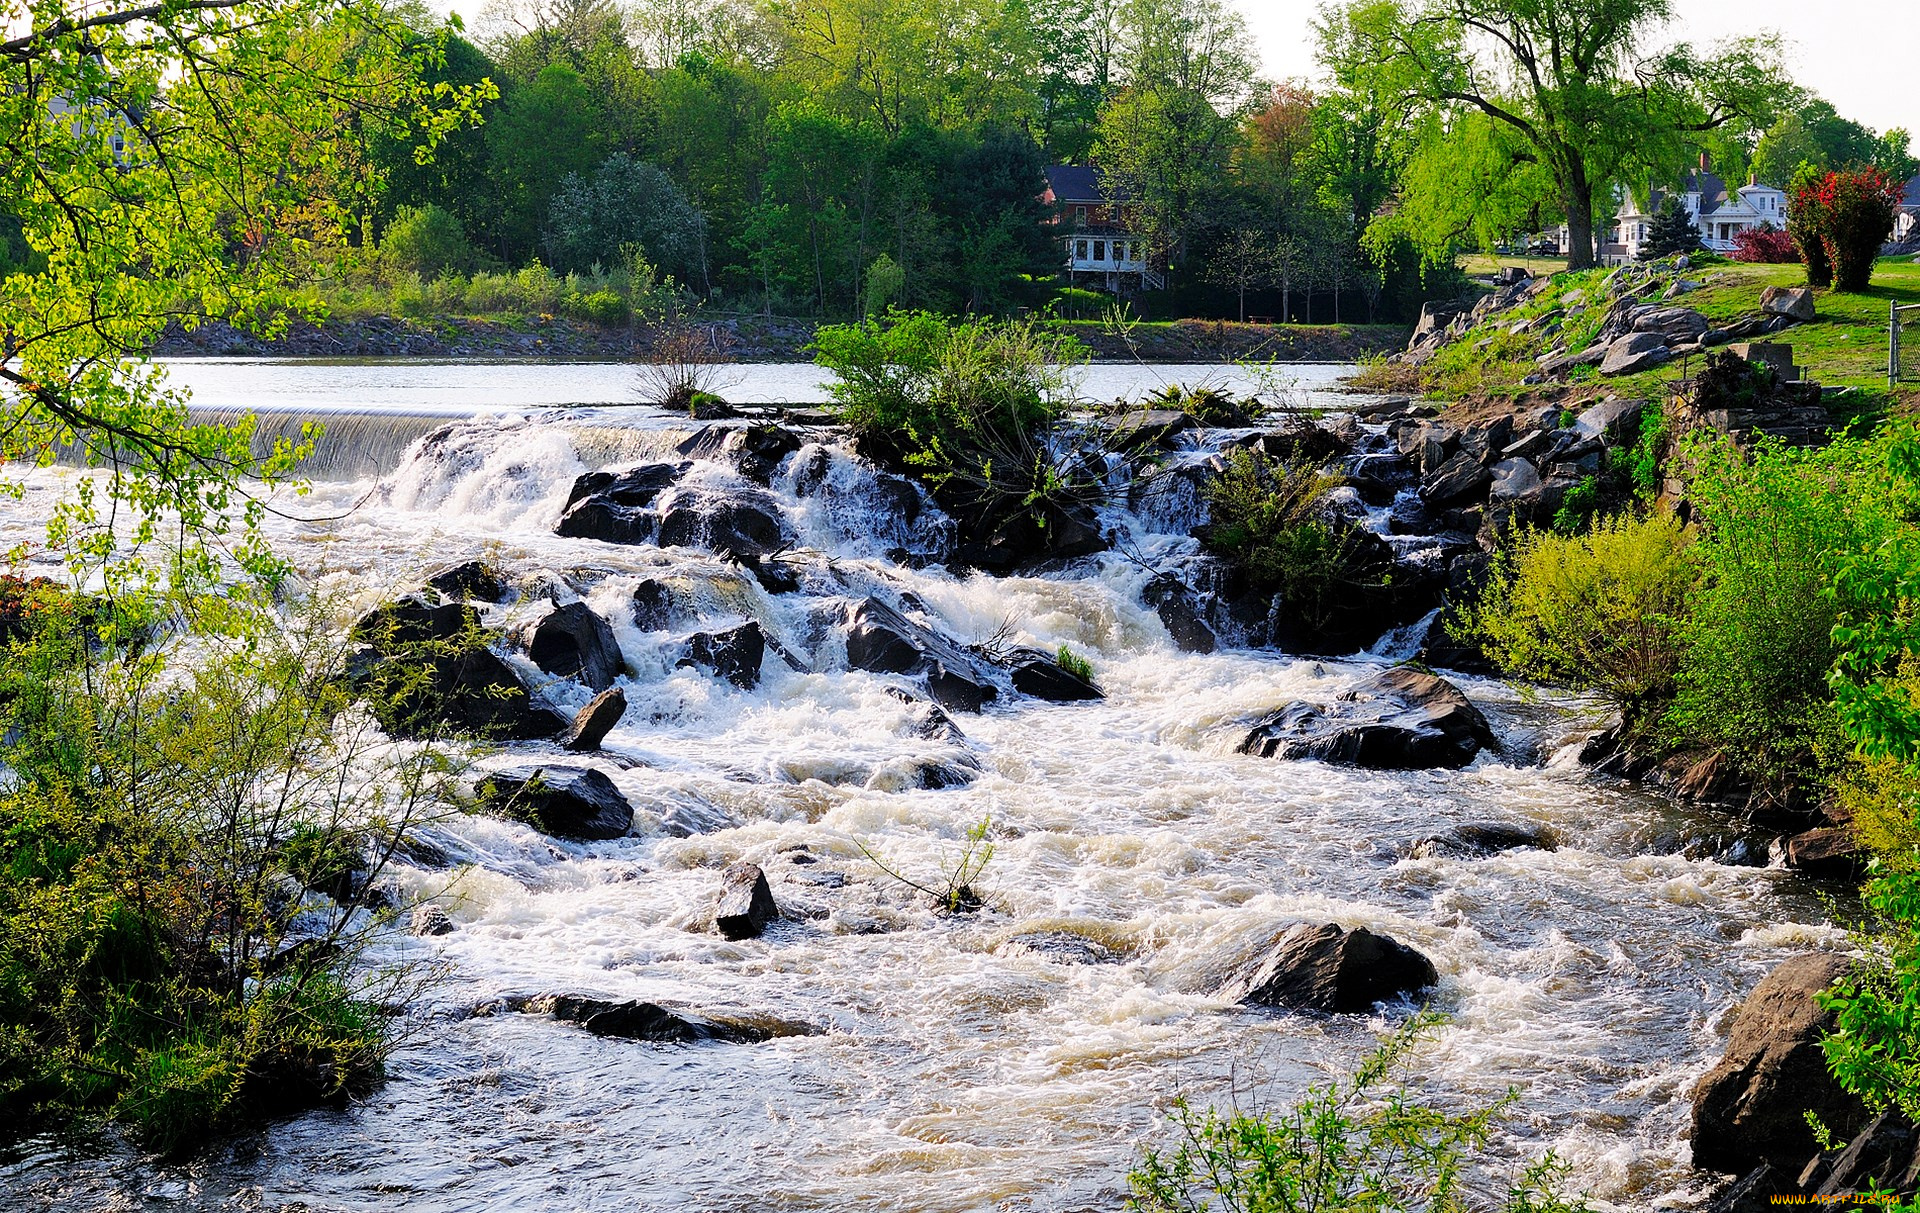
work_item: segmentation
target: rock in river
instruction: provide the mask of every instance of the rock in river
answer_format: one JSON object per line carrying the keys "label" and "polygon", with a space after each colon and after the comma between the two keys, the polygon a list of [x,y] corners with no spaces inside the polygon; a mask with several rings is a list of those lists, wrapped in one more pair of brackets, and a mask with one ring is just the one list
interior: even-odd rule
{"label": "rock in river", "polygon": [[597,750],[606,736],[624,715],[627,704],[624,692],[616,687],[602,692],[577,713],[572,723],[560,740],[562,747],[573,752],[586,752]]}
{"label": "rock in river", "polygon": [[481,797],[488,807],[506,816],[533,824],[542,831],[559,837],[599,840],[623,837],[631,827],[633,814],[630,804],[605,774],[590,768],[555,766],[505,768],[489,773],[482,784]]}
{"label": "rock in river", "polygon": [[1067,702],[1104,699],[1104,695],[1093,683],[1062,666],[1054,656],[1033,649],[1017,649],[1010,656],[1013,686],[1021,693],[1054,702]]}
{"label": "rock in river", "polygon": [[1765,977],[1738,1010],[1723,1058],[1693,1089],[1692,1152],[1696,1167],[1741,1173],[1766,1162],[1796,1171],[1818,1150],[1804,1113],[1812,1109],[1837,1136],[1850,1136],[1866,1124],[1867,1110],[1858,1098],[1842,1090],[1829,1073],[1820,1040],[1834,1025],[1834,1015],[1818,1006],[1814,998],[1847,970],[1846,957],[1816,952],[1785,961]]}
{"label": "rock in river", "polygon": [[1410,995],[1435,984],[1439,978],[1433,965],[1422,953],[1389,937],[1360,928],[1348,931],[1333,923],[1317,926],[1301,923],[1290,928],[1276,940],[1271,953],[1243,984],[1242,1002],[1334,1013],[1365,1012],[1380,1002]]}
{"label": "rock in river", "polygon": [[695,666],[706,669],[743,689],[752,689],[759,681],[766,648],[766,637],[758,621],[749,621],[734,628],[718,633],[696,633],[688,638],[686,655],[677,662],[678,667]]}
{"label": "rock in river", "polygon": [[846,646],[848,663],[851,668],[886,673],[925,674],[930,696],[944,708],[976,712],[998,692],[954,642],[910,620],[878,599],[867,598],[846,608]]}
{"label": "rock in river", "polygon": [[758,1043],[777,1037],[814,1034],[814,1028],[765,1016],[704,1014],[644,1001],[617,1002],[571,995],[526,1000],[521,1009],[530,1012],[546,1012],[559,1021],[575,1023],[594,1035],[668,1043],[711,1041]]}
{"label": "rock in river", "polygon": [[1455,686],[1434,675],[1407,665],[1383,672],[1340,697],[1333,705],[1324,707],[1304,702],[1290,703],[1256,723],[1239,749],[1242,753],[1289,759],[1311,759],[1375,769],[1411,769],[1464,766],[1481,750],[1498,744],[1486,719]]}
{"label": "rock in river", "polygon": [[526,634],[529,655],[540,669],[558,677],[575,679],[596,691],[606,691],[624,665],[617,641],[609,624],[582,601],[560,606],[533,624]]}
{"label": "rock in river", "polygon": [[724,874],[722,888],[714,919],[715,929],[729,940],[742,940],[758,936],[768,924],[778,919],[780,913],[761,868],[752,863],[740,862],[729,867]]}

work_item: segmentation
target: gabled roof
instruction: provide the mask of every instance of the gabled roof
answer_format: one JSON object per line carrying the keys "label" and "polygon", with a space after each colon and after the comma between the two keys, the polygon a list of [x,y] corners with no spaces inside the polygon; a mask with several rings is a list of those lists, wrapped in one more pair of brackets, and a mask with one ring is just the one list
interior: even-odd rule
{"label": "gabled roof", "polygon": [[1045,170],[1049,191],[1057,204],[1083,203],[1105,205],[1125,198],[1124,191],[1112,194],[1104,187],[1100,172],[1093,166],[1071,165],[1049,165]]}
{"label": "gabled roof", "polygon": [[1903,193],[1902,204],[1906,207],[1920,210],[1920,173],[1907,182]]}

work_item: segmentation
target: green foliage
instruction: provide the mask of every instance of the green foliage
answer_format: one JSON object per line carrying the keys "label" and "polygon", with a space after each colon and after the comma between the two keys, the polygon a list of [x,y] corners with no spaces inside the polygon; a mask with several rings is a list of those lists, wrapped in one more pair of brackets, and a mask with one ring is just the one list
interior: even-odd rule
{"label": "green foliage", "polygon": [[567,311],[579,319],[606,326],[625,325],[631,314],[627,299],[615,291],[603,289],[583,294],[570,296],[567,302]]}
{"label": "green foliage", "polygon": [[1058,649],[1056,656],[1056,664],[1065,672],[1083,681],[1091,683],[1093,679],[1093,667],[1090,661],[1073,653],[1064,642]]}
{"label": "green foliage", "polygon": [[1207,549],[1243,570],[1255,589],[1275,594],[1311,628],[1324,628],[1350,602],[1353,594],[1381,589],[1384,575],[1371,556],[1361,532],[1332,512],[1326,498],[1343,480],[1310,461],[1276,461],[1242,447],[1229,453],[1224,470],[1206,486],[1210,517],[1202,539]]}
{"label": "green foliage", "polygon": [[857,844],[864,855],[887,875],[902,884],[929,897],[937,911],[946,914],[964,914],[977,912],[987,904],[974,887],[993,858],[995,847],[991,838],[992,822],[989,816],[967,830],[958,853],[942,866],[942,881],[923,884],[900,872],[863,843]]}
{"label": "green foliage", "polygon": [[[404,994],[413,978],[362,970],[357,963],[371,928],[369,890],[402,833],[440,804],[449,767],[435,746],[397,757],[371,721],[349,709],[344,684],[345,642],[315,618],[285,619],[240,590],[224,599],[167,602],[177,632],[161,644],[133,613],[44,613],[7,643],[0,684],[10,782],[0,800],[0,1107],[15,1121],[99,1114],[124,1121],[160,1149],[193,1146],[210,1133],[251,1119],[365,1091],[379,1078],[390,1035],[376,1004]],[[334,902],[300,907],[301,885],[324,890]],[[193,678],[182,680],[178,664],[190,659]]]}
{"label": "green foliage", "polygon": [[[1129,1209],[1139,1213],[1196,1213],[1216,1207],[1240,1213],[1442,1213],[1482,1207],[1464,1187],[1474,1153],[1485,1149],[1496,1125],[1519,1096],[1514,1091],[1492,1105],[1451,1113],[1420,1100],[1406,1081],[1415,1045],[1442,1019],[1425,1014],[1408,1021],[1345,1080],[1311,1087],[1293,1107],[1272,1115],[1195,1110],[1184,1100],[1175,1101],[1172,1118],[1179,1137],[1170,1149],[1149,1148],[1129,1177]],[[1501,1207],[1509,1213],[1575,1213],[1586,1204],[1557,1195],[1553,1183],[1566,1168],[1550,1153],[1525,1170]]]}
{"label": "green foliage", "polygon": [[1512,549],[1501,555],[1479,603],[1464,614],[1463,628],[1497,664],[1511,673],[1593,691],[1620,709],[1630,724],[1671,695],[1680,662],[1685,614],[1699,584],[1700,568],[1689,531],[1672,516],[1657,514],[1638,519],[1622,516],[1600,522],[1586,535],[1568,536],[1532,531],[1520,533]]}
{"label": "green foliage", "polygon": [[1893,1106],[1910,1118],[1920,1116],[1920,872],[1910,866],[1875,877],[1862,889],[1862,901],[1876,932],[1861,939],[1866,953],[1819,1001],[1836,1015],[1835,1029],[1822,1041],[1829,1068],[1844,1088],[1858,1094],[1874,1109]]}
{"label": "green foliage", "polygon": [[1562,536],[1576,536],[1584,533],[1590,528],[1593,516],[1602,503],[1599,477],[1588,475],[1567,490],[1551,522],[1551,531]]}
{"label": "green foliage", "polygon": [[549,204],[545,245],[557,268],[579,270],[616,261],[628,245],[642,248],[650,262],[679,276],[683,281],[703,282],[706,275],[707,221],[683,191],[657,166],[615,152],[589,174],[575,173],[566,177]]}
{"label": "green foliage", "polygon": [[432,278],[448,272],[463,272],[471,266],[475,255],[457,218],[439,206],[430,203],[420,207],[402,206],[395,214],[380,242],[380,261],[385,268]]}
{"label": "green foliage", "polygon": [[1853,607],[1849,594],[1835,586],[1841,564],[1854,553],[1875,550],[1895,534],[1912,503],[1874,472],[1884,456],[1876,445],[1845,441],[1822,449],[1794,449],[1765,442],[1747,456],[1728,443],[1696,440],[1684,449],[1693,471],[1690,491],[1699,535],[1692,549],[1706,576],[1683,630],[1685,653],[1667,726],[1678,736],[1715,747],[1768,790],[1811,791],[1823,784],[1823,770],[1845,750],[1825,675],[1835,660],[1834,627]]}
{"label": "green foliage", "polygon": [[1216,427],[1249,425],[1252,421],[1251,409],[1228,390],[1202,383],[1194,386],[1171,384],[1147,394],[1143,402],[1147,408],[1172,410],[1184,413],[1203,426]]}

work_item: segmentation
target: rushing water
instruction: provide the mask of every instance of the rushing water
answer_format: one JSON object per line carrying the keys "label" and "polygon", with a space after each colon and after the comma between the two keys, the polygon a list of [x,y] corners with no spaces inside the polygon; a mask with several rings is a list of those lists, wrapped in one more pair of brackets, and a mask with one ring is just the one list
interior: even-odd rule
{"label": "rushing water", "polygon": [[[557,538],[551,531],[575,475],[669,449],[688,425],[645,409],[528,409],[583,398],[614,373],[599,367],[342,367],[332,387],[319,367],[244,365],[245,386],[191,369],[204,403],[310,408],[362,396],[388,412],[491,409],[392,456],[377,477],[323,481],[274,525],[277,541],[316,585],[370,606],[437,565],[477,555],[610,617],[629,665],[627,715],[590,764],[606,772],[636,806],[633,836],[609,843],[565,843],[490,817],[461,818],[431,828],[460,870],[401,872],[407,889],[445,905],[459,929],[434,940],[395,936],[378,959],[442,959],[451,967],[384,1087],[365,1104],[273,1125],[219,1155],[181,1166],[52,1146],[0,1162],[0,1191],[28,1207],[691,1210],[1114,1210],[1126,1171],[1175,1096],[1273,1104],[1347,1065],[1400,1016],[1324,1018],[1241,1008],[1215,995],[1224,977],[1296,920],[1373,926],[1426,951],[1443,975],[1434,1005],[1453,1016],[1420,1058],[1421,1085],[1451,1103],[1521,1091],[1492,1175],[1551,1146],[1602,1208],[1693,1207],[1712,1184],[1688,1165],[1686,1088],[1719,1052],[1722,1013],[1790,951],[1841,942],[1814,899],[1786,872],[1708,859],[1731,830],[1711,816],[1589,779],[1555,743],[1582,724],[1574,706],[1525,702],[1498,682],[1457,679],[1495,720],[1508,745],[1463,770],[1385,774],[1235,755],[1246,720],[1296,697],[1329,698],[1370,666],[1245,650],[1183,655],[1139,596],[1151,565],[1189,550],[1192,516],[1111,514],[1129,549],[1036,578],[961,577],[889,562],[887,550],[925,541],[866,504],[868,473],[823,435],[836,492],[800,497],[790,461],[774,493],[817,561],[808,585],[914,601],[963,642],[1010,627],[1021,642],[1087,654],[1108,699],[1074,706],[1015,699],[958,721],[982,773],[965,788],[903,791],[916,761],[954,757],[954,744],[917,740],[889,676],[847,671],[809,627],[810,594],[773,596],[708,554]],[[755,1045],[662,1046],[603,1038],[540,1017],[462,1014],[490,998],[565,991],[779,1015],[824,1031]],[[675,662],[685,632],[755,617],[810,667],[793,672],[769,653],[762,685],[748,692]],[[930,877],[953,859],[968,828],[990,818],[997,843],[981,915],[939,918],[861,853],[863,843],[904,873]],[[762,865],[787,916],[761,939],[730,943],[704,929],[723,867],[742,858]],[[1474,860],[1406,858],[1405,843],[1465,821],[1545,824],[1561,845]],[[701,603],[700,622],[641,632],[623,605],[642,578],[665,579]],[[1110,963],[1072,964],[1020,945],[1018,935],[1074,931],[1112,950]],[[37,472],[3,529],[24,535],[73,474]],[[548,609],[529,592],[486,620],[506,626]],[[584,687],[550,683],[555,704],[584,704]]]}

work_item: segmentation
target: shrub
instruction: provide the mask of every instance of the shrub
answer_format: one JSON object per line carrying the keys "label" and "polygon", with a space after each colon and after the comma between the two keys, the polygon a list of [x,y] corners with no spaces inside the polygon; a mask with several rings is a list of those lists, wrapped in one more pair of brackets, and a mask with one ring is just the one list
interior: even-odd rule
{"label": "shrub", "polygon": [[1874,262],[1882,245],[1890,237],[1905,186],[1875,167],[1829,172],[1818,188],[1821,220],[1821,238],[1833,268],[1834,288],[1846,292],[1868,291]]}
{"label": "shrub", "polygon": [[1734,237],[1735,249],[1731,258],[1736,261],[1751,263],[1788,264],[1800,259],[1793,240],[1786,231],[1774,228],[1771,224],[1763,223],[1758,227],[1739,231]]}
{"label": "shrub", "polygon": [[569,300],[567,309],[569,313],[577,318],[593,323],[608,326],[624,325],[630,317],[630,309],[627,300],[619,294],[611,290],[602,289],[574,296]]}
{"label": "shrub", "polygon": [[1203,546],[1243,570],[1254,589],[1275,594],[1313,631],[1324,631],[1338,614],[1351,606],[1354,594],[1380,590],[1384,584],[1384,570],[1368,535],[1334,513],[1327,496],[1344,482],[1338,475],[1323,471],[1310,461],[1280,461],[1240,448],[1229,453],[1224,469],[1206,487],[1210,518],[1202,533]]}
{"label": "shrub", "polygon": [[1823,238],[1826,222],[1819,189],[1824,174],[1814,164],[1803,162],[1794,173],[1788,186],[1787,234],[1805,267],[1808,285],[1821,288],[1832,286],[1833,269]]}
{"label": "shrub", "polygon": [[1174,410],[1184,413],[1200,425],[1212,427],[1243,426],[1252,424],[1252,416],[1245,402],[1239,400],[1227,389],[1204,384],[1191,387],[1176,384],[1166,386],[1148,394],[1143,402],[1149,408]]}
{"label": "shrub", "polygon": [[898,882],[929,897],[937,911],[947,914],[973,913],[985,907],[985,901],[974,887],[993,858],[996,849],[990,837],[993,822],[989,816],[966,831],[958,856],[942,865],[942,882],[923,884],[903,874],[862,843],[857,843],[862,853],[886,874]]}
{"label": "shrub", "polygon": [[389,272],[408,273],[431,279],[448,272],[458,273],[468,268],[474,259],[473,250],[457,217],[437,205],[430,204],[420,207],[402,206],[397,211],[380,242],[379,257],[382,268]]}
{"label": "shrub", "polygon": [[1511,673],[1593,691],[1621,710],[1629,724],[1638,723],[1645,709],[1670,697],[1681,654],[1680,630],[1700,573],[1687,528],[1670,515],[1657,514],[1638,519],[1622,516],[1601,522],[1587,535],[1571,537],[1536,531],[1521,532],[1514,547],[1498,559],[1480,602],[1463,615],[1463,628],[1497,664]]}
{"label": "shrub", "polygon": [[1667,725],[1677,739],[1714,746],[1768,793],[1813,792],[1845,748],[1826,678],[1837,654],[1831,633],[1850,603],[1834,584],[1843,555],[1876,547],[1893,531],[1900,507],[1874,476],[1875,447],[1846,441],[1825,449],[1794,449],[1767,442],[1748,455],[1723,440],[1689,442],[1682,454],[1692,470],[1690,493],[1698,537],[1692,551],[1706,576],[1683,629],[1684,653]]}
{"label": "shrub", "polygon": [[[387,1019],[374,1008],[402,993],[406,975],[361,974],[356,963],[372,927],[369,885],[405,831],[441,801],[446,764],[432,745],[403,756],[345,699],[345,644],[318,619],[282,620],[238,590],[212,603],[169,602],[167,613],[181,629],[165,646],[110,619],[78,629],[55,618],[8,643],[0,671],[9,782],[0,796],[0,1108],[16,1124],[31,1115],[105,1114],[128,1124],[159,1149],[189,1146],[214,1130],[303,1105],[365,1092],[378,1080],[389,1042]],[[300,890],[287,888],[290,870],[296,882],[324,885],[337,904],[295,916]],[[368,854],[359,844],[377,826],[385,842]],[[191,654],[190,678],[173,663]]]}
{"label": "shrub", "polygon": [[[1420,1101],[1402,1080],[1390,1083],[1397,1069],[1405,1069],[1414,1045],[1439,1019],[1419,1015],[1388,1039],[1345,1081],[1312,1086],[1294,1106],[1273,1116],[1194,1110],[1184,1099],[1174,1102],[1173,1121],[1180,1138],[1170,1150],[1149,1148],[1129,1177],[1129,1208],[1137,1213],[1197,1213],[1215,1207],[1252,1213],[1405,1213],[1487,1207],[1472,1201],[1463,1186],[1472,1153],[1484,1149],[1500,1116],[1519,1098],[1515,1091],[1491,1105],[1454,1113]],[[1508,1213],[1575,1213],[1586,1205],[1560,1197],[1552,1188],[1565,1167],[1550,1153],[1525,1170],[1501,1207]]]}
{"label": "shrub", "polygon": [[673,322],[655,333],[647,357],[640,367],[639,383],[643,401],[671,411],[692,413],[702,404],[715,409],[726,406],[718,391],[727,384],[726,364],[731,361],[732,335],[718,326]]}

